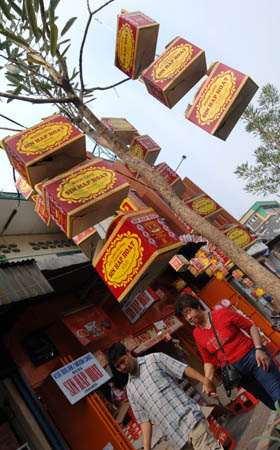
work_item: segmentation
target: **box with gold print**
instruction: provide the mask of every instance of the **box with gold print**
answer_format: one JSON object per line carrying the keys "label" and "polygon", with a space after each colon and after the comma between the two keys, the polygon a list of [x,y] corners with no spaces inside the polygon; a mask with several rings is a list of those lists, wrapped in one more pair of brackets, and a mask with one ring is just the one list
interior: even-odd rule
{"label": "box with gold print", "polygon": [[[149,165],[153,165],[157,158],[161,148],[149,135],[143,135],[139,136],[135,136],[130,146],[130,151],[136,155],[140,159],[146,161]],[[126,164],[124,165],[129,169],[133,176],[137,176],[138,174],[136,170]]]}
{"label": "box with gold print", "polygon": [[92,260],[94,255],[95,250],[100,239],[100,237],[94,226],[90,227],[86,230],[77,235],[72,238],[73,241],[87,257],[90,260]]}
{"label": "box with gold print", "polygon": [[168,107],[171,108],[205,75],[207,70],[205,56],[205,52],[201,49],[181,37],[177,37],[167,46],[165,51],[143,72],[142,77],[148,91],[152,95]]}
{"label": "box with gold print", "polygon": [[223,140],[227,138],[251,100],[258,88],[254,81],[246,75],[221,63],[217,62],[210,66],[208,73],[208,77],[199,88],[194,98],[192,105],[189,105],[185,112],[185,117],[192,122],[211,134]]}
{"label": "box with gold print", "polygon": [[129,297],[135,296],[146,288],[168,263],[171,258],[183,244],[174,233],[152,208],[120,215],[114,222],[114,226],[110,228],[110,232],[102,249],[93,261],[93,265],[112,293],[119,302]]}
{"label": "box with gold print", "polygon": [[72,124],[64,117],[58,113],[47,118],[40,123],[32,127],[13,136],[6,137],[3,142],[6,152],[11,164],[26,181],[32,187],[46,178],[52,178],[62,172],[80,163],[86,159],[85,136]]}
{"label": "box with gold print", "polygon": [[118,14],[116,47],[115,56],[115,66],[117,67],[132,79],[137,79],[143,70],[154,60],[156,48],[159,27],[158,23],[141,12],[140,11],[132,12],[123,11],[119,16]]}
{"label": "box with gold print", "polygon": [[105,117],[101,118],[102,123],[112,132],[117,136],[122,143],[126,145],[130,145],[135,133],[137,132],[136,128],[131,125],[125,118],[112,118]]}
{"label": "box with gold print", "polygon": [[35,195],[35,192],[33,188],[27,184],[26,180],[21,176],[16,180],[15,185],[15,187],[18,192],[27,200],[28,200],[32,199],[32,195]]}
{"label": "box with gold print", "polygon": [[129,188],[129,184],[118,174],[113,169],[110,163],[99,158],[96,158],[92,160],[58,176],[44,183],[43,188],[44,198],[47,211],[53,220],[69,238],[75,236],[105,219],[113,214],[119,207],[121,203],[127,196]]}

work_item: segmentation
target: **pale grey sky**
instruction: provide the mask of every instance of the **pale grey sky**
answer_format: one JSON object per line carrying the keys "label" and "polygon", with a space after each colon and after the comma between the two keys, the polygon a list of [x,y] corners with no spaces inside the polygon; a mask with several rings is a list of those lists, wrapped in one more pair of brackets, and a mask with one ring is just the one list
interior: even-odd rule
{"label": "pale grey sky", "polygon": [[[201,0],[190,1],[186,0],[153,0],[117,0],[98,14],[92,22],[85,50],[84,66],[85,80],[89,86],[105,86],[124,79],[125,75],[114,66],[116,23],[117,15],[122,8],[132,11],[140,10],[160,23],[157,54],[161,53],[167,43],[179,35],[205,50],[208,67],[213,61],[219,61],[248,75],[261,87],[270,81],[280,90],[279,34],[280,4],[279,0],[237,0],[233,2]],[[199,83],[170,110],[148,94],[144,85],[136,80],[125,83],[116,89],[98,93],[98,97],[92,104],[92,109],[98,117],[125,117],[136,127],[141,134],[149,134],[162,148],[156,163],[165,161],[175,170],[183,154],[188,155],[178,172],[181,177],[188,176],[227,210],[238,219],[254,202],[264,198],[246,194],[243,189],[244,183],[233,174],[237,165],[246,160],[253,161],[253,152],[259,142],[246,132],[243,124],[240,120],[225,142],[210,135],[184,118],[184,111],[191,102]],[[72,67],[78,59],[79,51],[84,25],[87,19],[86,0],[61,0],[58,10],[62,25],[72,16],[79,16],[68,36],[73,38],[73,45],[69,53],[69,63]],[[57,111],[55,107],[12,102],[1,101],[0,112],[28,127],[37,123],[44,117]],[[11,192],[15,190],[13,184],[12,171],[5,152],[0,150],[0,189]],[[100,6],[104,1],[91,1],[92,10]],[[0,71],[1,90],[5,90],[5,83]],[[0,118],[0,126],[12,126],[7,122]],[[259,90],[251,102],[255,103],[260,91]],[[8,134],[0,130],[0,139]],[[88,150],[92,150],[92,144],[88,143]],[[278,199],[275,195],[265,199]]]}

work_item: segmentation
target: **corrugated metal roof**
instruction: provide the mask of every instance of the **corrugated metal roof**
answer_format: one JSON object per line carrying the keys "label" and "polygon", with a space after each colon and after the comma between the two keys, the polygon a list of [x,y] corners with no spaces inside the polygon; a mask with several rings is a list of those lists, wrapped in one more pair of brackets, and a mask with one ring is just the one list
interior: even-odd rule
{"label": "corrugated metal roof", "polygon": [[18,262],[8,263],[7,262],[0,264],[0,305],[7,305],[22,300],[54,292],[53,289],[39,269],[35,261],[33,260],[27,260]]}

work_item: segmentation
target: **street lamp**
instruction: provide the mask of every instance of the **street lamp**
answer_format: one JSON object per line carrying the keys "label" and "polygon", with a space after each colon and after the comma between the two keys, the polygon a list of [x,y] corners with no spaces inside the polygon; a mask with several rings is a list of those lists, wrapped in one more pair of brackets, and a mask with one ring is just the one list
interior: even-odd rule
{"label": "street lamp", "polygon": [[178,169],[179,168],[183,161],[184,160],[188,157],[186,155],[182,155],[182,158],[180,162],[175,170],[176,173]]}

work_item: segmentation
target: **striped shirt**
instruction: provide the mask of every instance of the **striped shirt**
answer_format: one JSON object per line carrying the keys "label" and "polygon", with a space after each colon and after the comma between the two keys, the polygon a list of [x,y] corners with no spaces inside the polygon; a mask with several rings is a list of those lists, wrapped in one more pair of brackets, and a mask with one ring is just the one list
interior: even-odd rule
{"label": "striped shirt", "polygon": [[149,421],[159,426],[164,435],[167,435],[169,443],[173,446],[174,450],[179,450],[187,443],[189,433],[199,420],[204,417],[198,404],[194,400],[187,396],[175,380],[175,378],[182,379],[187,365],[180,362],[162,353],[154,353],[146,356],[137,358],[138,364],[138,376],[129,375],[127,387],[127,392],[129,400],[138,423]]}

